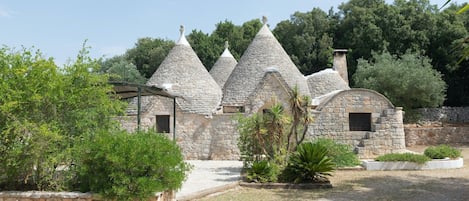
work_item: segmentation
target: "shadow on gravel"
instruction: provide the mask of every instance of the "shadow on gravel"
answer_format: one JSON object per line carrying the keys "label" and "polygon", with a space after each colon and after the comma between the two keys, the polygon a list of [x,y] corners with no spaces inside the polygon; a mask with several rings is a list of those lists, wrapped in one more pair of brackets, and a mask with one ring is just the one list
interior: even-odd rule
{"label": "shadow on gravel", "polygon": [[339,186],[335,186],[331,189],[321,190],[315,190],[315,194],[305,193],[301,193],[301,191],[280,191],[276,192],[278,196],[282,197],[286,200],[320,200],[349,201],[354,200],[359,201],[382,200],[401,200],[405,201],[426,200],[426,201],[465,200],[469,199],[469,179],[463,178],[438,178],[411,174],[409,177],[375,176],[349,181]]}
{"label": "shadow on gravel", "polygon": [[215,181],[228,182],[235,182],[240,180],[240,176],[241,168],[239,167],[219,167],[221,168],[216,168],[214,171],[215,174],[220,175],[227,176],[222,179],[220,178],[215,179]]}

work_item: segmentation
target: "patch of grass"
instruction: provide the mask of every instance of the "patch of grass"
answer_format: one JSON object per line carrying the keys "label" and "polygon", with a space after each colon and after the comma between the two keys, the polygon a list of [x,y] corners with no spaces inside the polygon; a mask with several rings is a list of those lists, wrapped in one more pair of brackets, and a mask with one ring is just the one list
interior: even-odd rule
{"label": "patch of grass", "polygon": [[392,154],[387,154],[380,156],[375,159],[377,161],[404,161],[413,162],[419,164],[424,164],[432,159],[424,155],[408,153],[390,153]]}
{"label": "patch of grass", "polygon": [[461,151],[455,148],[451,147],[447,145],[440,145],[438,146],[433,146],[429,147],[424,151],[424,155],[429,157],[433,159],[442,159],[447,158],[447,157],[452,159],[456,158],[461,157]]}

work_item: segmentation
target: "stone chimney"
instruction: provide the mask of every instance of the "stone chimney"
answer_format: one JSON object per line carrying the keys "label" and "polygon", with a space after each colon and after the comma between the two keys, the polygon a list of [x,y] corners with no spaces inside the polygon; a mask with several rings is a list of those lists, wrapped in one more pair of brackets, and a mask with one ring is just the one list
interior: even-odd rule
{"label": "stone chimney", "polygon": [[349,83],[348,76],[347,63],[346,56],[347,50],[345,49],[335,49],[333,55],[334,56],[333,61],[333,67],[345,81],[348,85]]}

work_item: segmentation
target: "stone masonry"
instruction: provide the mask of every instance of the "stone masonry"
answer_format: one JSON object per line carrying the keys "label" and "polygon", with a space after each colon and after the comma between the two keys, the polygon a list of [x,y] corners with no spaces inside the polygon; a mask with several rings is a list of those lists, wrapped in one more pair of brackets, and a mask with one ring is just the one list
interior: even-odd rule
{"label": "stone masonry", "polygon": [[[322,137],[334,139],[336,141],[352,145],[356,150],[361,158],[372,158],[378,155],[396,152],[401,152],[405,150],[405,138],[402,119],[402,108],[394,108],[390,102],[383,96],[373,91],[364,89],[353,89],[339,92],[333,95],[323,104],[318,106],[313,113],[314,121],[309,130],[309,137],[314,138]],[[371,113],[371,131],[349,131],[349,118],[348,114],[354,112],[367,113]]]}

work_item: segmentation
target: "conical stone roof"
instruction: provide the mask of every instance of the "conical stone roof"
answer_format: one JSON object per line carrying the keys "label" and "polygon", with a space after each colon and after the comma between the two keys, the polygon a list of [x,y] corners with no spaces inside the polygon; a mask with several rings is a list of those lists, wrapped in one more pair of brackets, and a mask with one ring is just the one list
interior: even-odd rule
{"label": "conical stone roof", "polygon": [[225,49],[221,56],[219,58],[211,69],[209,73],[211,74],[213,78],[218,84],[222,89],[224,85],[230,75],[237,64],[236,60],[230,52],[228,48],[228,43],[226,40],[225,45]]}
{"label": "conical stone roof", "polygon": [[314,98],[324,95],[337,90],[345,90],[350,89],[350,88],[343,78],[340,76],[339,72],[336,71],[332,69],[326,69],[319,72],[310,75],[306,77],[309,88],[310,89],[311,97]]}
{"label": "conical stone roof", "polygon": [[265,72],[264,70],[269,67],[275,67],[286,81],[290,88],[292,88],[297,85],[301,94],[305,95],[309,95],[309,90],[304,75],[302,75],[283,48],[274,36],[266,24],[264,19],[264,24],[244,53],[239,62],[236,66],[225,84],[223,91],[224,95],[222,105],[240,106],[244,105],[247,99],[261,80]]}
{"label": "conical stone roof", "polygon": [[157,70],[152,76],[147,83],[147,85],[151,85],[162,86],[168,89],[168,91],[181,95],[183,97],[177,99],[177,103],[182,111],[190,113],[208,114],[212,114],[220,104],[222,93],[221,89],[205,68],[200,60],[189,44],[184,35],[184,30],[181,25],[181,35],[179,40],[163,61]]}

